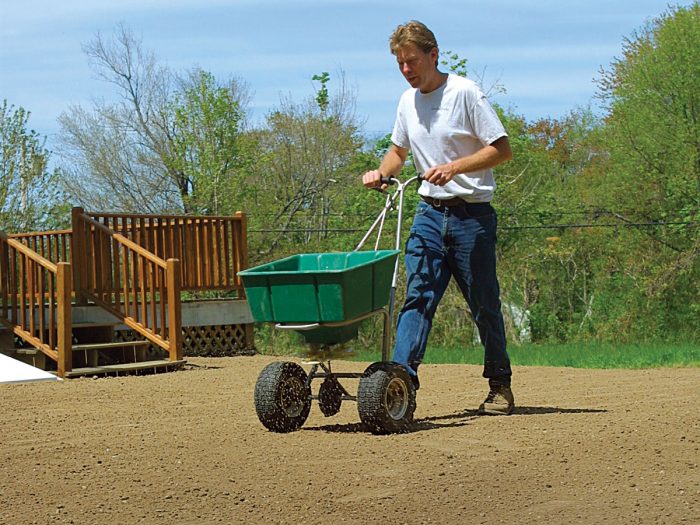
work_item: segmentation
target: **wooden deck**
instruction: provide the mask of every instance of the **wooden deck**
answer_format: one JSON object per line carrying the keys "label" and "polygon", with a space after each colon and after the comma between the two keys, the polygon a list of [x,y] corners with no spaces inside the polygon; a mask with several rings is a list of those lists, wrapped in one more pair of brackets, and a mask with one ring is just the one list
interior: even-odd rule
{"label": "wooden deck", "polygon": [[[11,234],[0,232],[0,323],[56,363],[60,378],[96,373],[94,369],[73,368],[73,350],[88,352],[120,346],[109,341],[109,326],[105,325],[104,337],[98,337],[99,323],[72,322],[73,309],[93,304],[111,315],[115,325],[125,325],[145,341],[122,346],[158,346],[167,353],[171,364],[181,364],[183,339],[181,292],[217,291],[234,294],[237,299],[246,299],[238,272],[246,268],[248,261],[245,213],[224,217],[164,216],[86,212],[80,207],[72,209],[72,228],[68,230]],[[159,362],[148,361],[136,364],[144,368],[168,366]],[[135,368],[133,363],[123,363],[124,368],[113,368],[110,372]],[[252,340],[252,330],[245,330],[245,338]],[[101,348],[86,346],[93,343],[104,343]],[[94,337],[83,338],[91,332]],[[76,362],[77,367],[86,363]]]}

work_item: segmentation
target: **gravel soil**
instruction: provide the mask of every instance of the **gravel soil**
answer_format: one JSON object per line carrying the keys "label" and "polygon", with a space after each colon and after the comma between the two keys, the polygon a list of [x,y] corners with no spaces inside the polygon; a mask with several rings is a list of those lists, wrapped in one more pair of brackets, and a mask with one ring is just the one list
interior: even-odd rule
{"label": "gravel soil", "polygon": [[[86,378],[50,383],[0,385],[0,524],[83,524],[334,523],[557,523],[700,523],[700,368],[640,370],[597,370],[516,367],[513,386],[518,407],[512,416],[479,417],[475,411],[487,392],[479,367],[460,365],[423,365],[414,424],[406,434],[377,436],[362,428],[354,402],[344,402],[339,414],[326,419],[315,403],[303,428],[285,435],[267,431],[257,419],[252,395],[259,372],[275,358],[256,356],[225,358],[190,358],[184,370],[154,375],[107,378]],[[369,363],[333,362],[335,371],[362,371]],[[354,394],[358,380],[340,380]]]}

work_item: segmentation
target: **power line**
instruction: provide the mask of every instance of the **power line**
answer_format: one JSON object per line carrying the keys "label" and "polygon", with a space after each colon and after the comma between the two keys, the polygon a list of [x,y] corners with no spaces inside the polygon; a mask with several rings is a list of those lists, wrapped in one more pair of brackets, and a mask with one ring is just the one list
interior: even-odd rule
{"label": "power line", "polygon": [[533,229],[561,229],[584,228],[623,228],[671,226],[696,226],[700,225],[700,221],[677,221],[669,222],[656,221],[652,222],[622,223],[612,224],[608,223],[600,224],[591,223],[569,224],[524,225],[522,226],[499,226],[499,229],[506,230]]}
{"label": "power line", "polygon": [[[499,225],[499,230],[523,230],[546,229],[565,229],[588,228],[611,228],[615,229],[626,228],[667,227],[674,226],[695,227],[700,226],[700,221],[651,221],[653,222],[618,223],[614,224],[610,223],[597,224],[593,223],[577,223],[555,224],[532,225],[504,226]],[[294,228],[292,229],[249,229],[249,233],[350,233],[365,232],[367,229],[357,228]]]}
{"label": "power line", "polygon": [[[626,214],[638,212],[640,210],[622,211],[614,211],[594,209],[574,211],[570,210],[540,212],[536,211],[524,211],[513,213],[503,210],[498,212],[498,217],[542,216],[565,216],[588,215],[594,216],[607,215]],[[376,218],[376,214],[365,214],[341,212],[331,212],[322,214],[326,217],[357,218],[367,220],[372,220]],[[266,213],[246,212],[247,217],[267,217],[272,214]],[[307,214],[303,212],[297,212],[297,216],[306,217],[313,216],[313,213]],[[388,215],[387,220],[395,217],[395,215]]]}
{"label": "power line", "polygon": [[350,228],[328,228],[324,229],[312,228],[295,228],[293,229],[248,229],[248,233],[317,233],[322,232],[345,233],[363,232],[367,230],[358,228],[354,229]]}
{"label": "power line", "polygon": [[[525,217],[532,216],[552,219],[559,216],[590,216],[595,219],[604,216],[610,216],[624,219],[625,215],[632,215],[639,212],[639,210],[621,211],[591,208],[592,209],[574,211],[568,210],[540,212],[536,211],[525,211],[514,213],[510,213],[506,211],[498,211],[498,217],[503,220],[508,219],[516,220],[521,217]],[[353,219],[358,219],[362,221],[372,221],[376,218],[377,214],[364,214],[340,212],[332,212],[322,214],[326,217],[343,218],[348,220]],[[660,220],[648,219],[642,222],[646,224],[656,223],[661,224],[667,224],[687,222],[670,219]],[[271,217],[270,213],[245,213],[249,217]],[[308,215],[303,212],[297,212],[298,220],[312,218],[314,214]],[[386,218],[387,221],[395,221],[397,218],[396,214],[389,214]]]}

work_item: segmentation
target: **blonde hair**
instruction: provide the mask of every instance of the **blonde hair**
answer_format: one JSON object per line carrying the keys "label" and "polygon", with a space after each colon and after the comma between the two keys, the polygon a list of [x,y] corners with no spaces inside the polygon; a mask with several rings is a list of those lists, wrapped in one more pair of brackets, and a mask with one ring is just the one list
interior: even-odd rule
{"label": "blonde hair", "polygon": [[389,40],[391,53],[396,55],[399,49],[408,44],[413,44],[427,54],[434,48],[438,48],[437,41],[432,31],[422,23],[413,19],[409,22],[399,25],[392,34]]}

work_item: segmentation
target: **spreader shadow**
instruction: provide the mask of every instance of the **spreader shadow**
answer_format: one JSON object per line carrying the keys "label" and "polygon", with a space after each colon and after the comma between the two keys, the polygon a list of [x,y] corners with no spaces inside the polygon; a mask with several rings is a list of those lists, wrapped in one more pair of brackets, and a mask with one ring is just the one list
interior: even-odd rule
{"label": "spreader shadow", "polygon": [[[401,433],[405,434],[440,428],[459,427],[466,425],[472,420],[479,417],[476,410],[467,410],[453,414],[417,419],[406,429]],[[366,433],[370,430],[362,423],[351,423],[347,424],[324,425],[313,427],[303,427],[303,430],[320,431],[338,433]]]}
{"label": "spreader shadow", "polygon": [[302,427],[301,431],[320,431],[336,433],[367,433],[368,429],[361,423],[349,423],[347,424],[339,424],[315,426],[306,427]]}
{"label": "spreader shadow", "polygon": [[[422,431],[466,426],[474,420],[485,416],[480,416],[476,409],[469,409],[446,415],[433,416],[417,419],[402,433],[413,433]],[[531,415],[564,414],[601,413],[607,413],[607,410],[601,409],[568,408],[552,407],[522,407],[517,407],[509,417]],[[367,433],[368,429],[361,423],[323,425],[312,427],[305,427],[301,430],[320,431],[335,433]]]}

